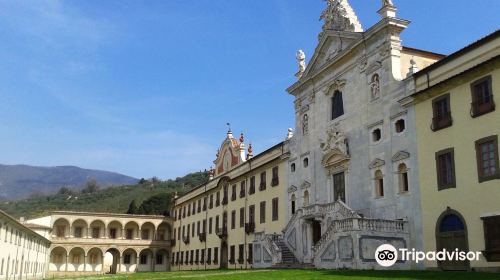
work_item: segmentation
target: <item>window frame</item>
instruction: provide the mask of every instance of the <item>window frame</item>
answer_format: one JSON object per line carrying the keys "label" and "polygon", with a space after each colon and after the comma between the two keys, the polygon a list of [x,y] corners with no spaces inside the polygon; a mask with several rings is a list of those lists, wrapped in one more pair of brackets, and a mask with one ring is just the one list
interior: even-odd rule
{"label": "window frame", "polygon": [[496,223],[494,222],[500,223],[500,215],[494,215],[496,216],[481,217],[483,224],[484,233],[485,249],[483,252],[483,254],[488,262],[496,262],[500,261],[500,237],[494,242],[498,242],[498,247],[493,247],[492,243],[493,241],[491,237],[495,235],[490,233],[491,230],[488,224],[491,223]]}
{"label": "window frame", "polygon": [[[451,102],[450,93],[440,95],[432,100],[432,121],[431,130],[435,132],[439,130],[444,129],[453,125],[453,121],[451,109]],[[446,106],[448,117],[447,122],[443,122],[445,121],[445,119],[441,120],[442,124],[440,122],[436,113],[437,112],[436,105],[439,102],[443,100],[446,100],[447,106]]]}
{"label": "window frame", "polygon": [[[479,183],[497,179],[500,179],[499,156],[498,135],[494,135],[482,138],[475,141],[476,159],[477,165],[477,169],[478,179]],[[494,152],[496,168],[496,173],[485,177],[482,173],[483,170],[482,165],[483,160],[482,157],[482,153],[480,149],[481,145],[493,141],[493,143],[495,150]]]}
{"label": "window frame", "polygon": [[[453,148],[449,148],[441,150],[435,153],[436,175],[438,190],[439,191],[451,188],[456,188],[456,178],[455,165],[454,148],[452,147]],[[450,153],[451,157],[451,169],[452,183],[444,185],[441,185],[441,179],[440,181],[441,176],[439,162],[439,157],[443,155]]]}
{"label": "window frame", "polygon": [[[495,106],[493,90],[492,81],[492,77],[493,76],[490,75],[483,77],[474,81],[470,84],[471,96],[471,116],[474,118],[481,116],[490,112],[495,111]],[[490,95],[490,102],[484,104],[489,104],[490,107],[481,111],[477,106],[479,105],[475,104],[477,101],[475,87],[484,82],[486,82]]]}

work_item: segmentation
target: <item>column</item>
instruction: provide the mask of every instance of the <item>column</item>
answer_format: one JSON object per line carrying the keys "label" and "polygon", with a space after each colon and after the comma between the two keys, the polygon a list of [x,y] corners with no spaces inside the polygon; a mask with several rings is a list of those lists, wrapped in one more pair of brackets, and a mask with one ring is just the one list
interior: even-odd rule
{"label": "column", "polygon": [[84,261],[83,265],[84,263],[83,270],[85,273],[87,266],[87,260],[88,256],[86,253],[84,256]]}

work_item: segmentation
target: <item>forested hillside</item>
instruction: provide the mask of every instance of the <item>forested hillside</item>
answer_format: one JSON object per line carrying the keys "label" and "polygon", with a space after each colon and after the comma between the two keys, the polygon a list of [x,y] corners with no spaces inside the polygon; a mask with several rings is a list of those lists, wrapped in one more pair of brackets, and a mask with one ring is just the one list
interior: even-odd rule
{"label": "forested hillside", "polygon": [[125,213],[129,212],[131,204],[135,204],[135,208],[133,212],[139,214],[167,214],[172,199],[176,191],[181,194],[209,180],[206,172],[196,172],[173,180],[161,181],[155,178],[148,180],[141,179],[139,183],[135,185],[130,185],[100,189],[98,186],[90,184],[81,191],[77,191],[66,188],[61,188],[57,194],[53,195],[33,197],[29,199],[14,201],[0,202],[0,208],[10,214],[16,217],[24,217],[28,218],[41,216],[55,210],[64,210],[98,212],[117,213]]}

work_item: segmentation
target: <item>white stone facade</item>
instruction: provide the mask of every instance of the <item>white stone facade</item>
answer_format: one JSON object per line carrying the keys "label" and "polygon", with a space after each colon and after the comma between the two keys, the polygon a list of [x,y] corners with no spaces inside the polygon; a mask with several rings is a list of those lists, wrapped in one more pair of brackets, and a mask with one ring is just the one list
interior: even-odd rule
{"label": "white stone facade", "polygon": [[0,210],[0,280],[15,279],[43,279],[46,275],[48,258],[48,254],[51,242],[46,238],[38,234],[33,230],[27,227],[15,219],[4,212]]}
{"label": "white stone facade", "polygon": [[[416,165],[415,121],[413,109],[402,107],[398,101],[406,95],[410,80],[404,80],[409,70],[403,68],[411,59],[422,68],[436,59],[436,55],[403,47],[399,36],[410,22],[382,13],[382,21],[363,32],[351,7],[339,9],[350,12],[340,16],[342,22],[353,22],[343,29],[339,25],[329,22],[323,26],[318,45],[307,68],[295,84],[288,88],[288,92],[295,97],[296,132],[290,141],[289,184],[288,192],[290,221],[284,231],[284,239],[300,262],[313,263],[318,267],[333,268],[340,267],[363,268],[377,268],[374,258],[374,251],[380,244],[391,243],[397,247],[422,248],[420,198]],[[327,14],[333,5],[348,5],[347,1],[328,1],[328,6],[321,18],[331,19]],[[409,264],[400,263],[393,268],[409,268]],[[395,7],[390,5],[391,10],[395,12]]]}

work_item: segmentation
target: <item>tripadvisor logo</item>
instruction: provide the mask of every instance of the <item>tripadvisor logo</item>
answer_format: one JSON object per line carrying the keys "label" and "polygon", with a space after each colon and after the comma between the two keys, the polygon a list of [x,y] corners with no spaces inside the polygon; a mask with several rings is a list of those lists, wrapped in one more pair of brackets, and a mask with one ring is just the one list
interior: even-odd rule
{"label": "tripadvisor logo", "polygon": [[443,249],[440,251],[427,251],[429,252],[418,251],[414,249],[410,250],[406,248],[401,248],[398,250],[393,246],[389,244],[383,244],[378,247],[375,252],[375,259],[378,264],[384,267],[389,267],[394,265],[398,260],[405,261],[413,261],[417,263],[425,260],[432,261],[475,261],[479,260],[481,252],[473,252],[471,251],[467,252],[457,249],[450,251]]}

